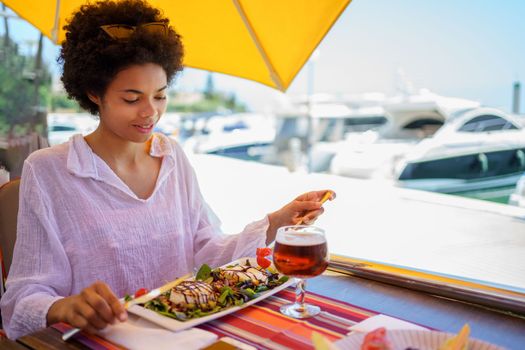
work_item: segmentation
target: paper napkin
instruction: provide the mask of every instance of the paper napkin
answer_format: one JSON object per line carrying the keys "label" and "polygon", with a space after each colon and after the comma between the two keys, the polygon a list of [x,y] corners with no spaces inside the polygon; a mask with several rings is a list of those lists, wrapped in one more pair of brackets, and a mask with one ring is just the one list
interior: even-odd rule
{"label": "paper napkin", "polygon": [[100,336],[114,343],[131,350],[137,349],[144,350],[153,349],[157,350],[180,349],[189,350],[196,349],[200,349],[213,343],[217,340],[218,336],[213,333],[202,330],[203,329],[193,328],[177,332],[170,331],[160,327],[148,321],[128,313],[128,319],[126,322],[110,325],[103,330],[99,332]]}
{"label": "paper napkin", "polygon": [[353,332],[363,332],[367,333],[381,327],[384,327],[388,330],[410,329],[419,330],[428,330],[427,328],[405,321],[392,317],[386,315],[378,314],[380,315],[373,316],[348,328]]}

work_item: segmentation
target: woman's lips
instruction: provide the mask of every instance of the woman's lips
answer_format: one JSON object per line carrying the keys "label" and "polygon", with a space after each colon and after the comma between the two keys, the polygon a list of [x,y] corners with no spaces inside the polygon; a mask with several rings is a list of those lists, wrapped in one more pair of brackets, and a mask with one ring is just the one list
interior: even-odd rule
{"label": "woman's lips", "polygon": [[141,133],[146,134],[151,132],[153,128],[154,125],[152,124],[148,125],[132,125]]}

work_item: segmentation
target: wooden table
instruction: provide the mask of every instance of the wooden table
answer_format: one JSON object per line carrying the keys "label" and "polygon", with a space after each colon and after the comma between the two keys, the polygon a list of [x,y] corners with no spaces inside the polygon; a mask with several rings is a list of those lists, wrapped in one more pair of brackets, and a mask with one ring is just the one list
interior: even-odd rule
{"label": "wooden table", "polygon": [[0,349],[13,350],[20,350],[27,349],[26,347],[21,345],[18,343],[5,338],[0,338]]}
{"label": "wooden table", "polygon": [[[517,316],[483,308],[471,304],[463,303],[381,283],[333,272],[328,272],[321,276],[308,281],[308,290],[382,313],[444,331],[457,332],[465,322],[470,324],[473,337],[488,341],[505,347],[509,349],[522,350],[525,345],[525,319]],[[73,339],[65,343],[60,338],[60,334],[56,329],[49,328],[20,338],[17,343],[31,349],[88,349]],[[10,347],[15,350],[21,347]]]}

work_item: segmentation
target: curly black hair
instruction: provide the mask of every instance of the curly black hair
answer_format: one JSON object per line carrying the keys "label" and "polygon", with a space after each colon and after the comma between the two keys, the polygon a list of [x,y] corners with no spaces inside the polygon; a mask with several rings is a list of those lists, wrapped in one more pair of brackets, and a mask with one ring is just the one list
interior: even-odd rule
{"label": "curly black hair", "polygon": [[[169,20],[162,16],[161,12],[142,0],[102,1],[84,5],[77,11],[63,28],[66,32],[66,39],[62,43],[61,50],[58,62],[62,64],[63,72],[61,79],[68,96],[78,102],[80,106],[94,115],[98,115],[98,106],[88,98],[88,93],[103,97],[109,84],[120,71],[132,65],[150,63],[157,64],[163,68],[170,83],[177,72],[182,70],[183,48],[180,37],[169,25]],[[168,26],[167,34],[156,33],[139,27],[125,40],[111,38],[101,27],[102,25],[121,24],[136,26],[152,22],[165,22]]]}

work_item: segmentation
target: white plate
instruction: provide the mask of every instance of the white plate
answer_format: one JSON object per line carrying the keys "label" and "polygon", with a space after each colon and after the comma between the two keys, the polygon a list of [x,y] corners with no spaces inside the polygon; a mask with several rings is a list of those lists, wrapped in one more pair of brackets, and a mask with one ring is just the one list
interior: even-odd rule
{"label": "white plate", "polygon": [[[295,282],[291,277],[288,281],[273,289],[266,291],[260,293],[260,296],[247,302],[240,306],[233,306],[216,313],[206,316],[185,321],[180,321],[160,314],[154,311],[150,310],[138,305],[134,305],[129,308],[128,311],[167,329],[174,331],[178,331],[190,328],[195,326],[221,317],[230,314],[260,301],[286,288]],[[237,263],[244,265],[247,259],[248,259],[253,266],[258,266],[255,258],[248,258],[241,258],[222,266],[223,267]]]}
{"label": "white plate", "polygon": [[[448,339],[454,336],[454,334],[446,333],[435,331],[409,330],[387,330],[387,338],[391,345],[393,350],[405,350],[408,346],[420,350],[436,350]],[[359,350],[366,334],[367,333],[354,333],[334,343],[338,349],[353,350]],[[468,350],[504,350],[504,348],[482,341],[474,339],[469,339],[468,346]]]}

